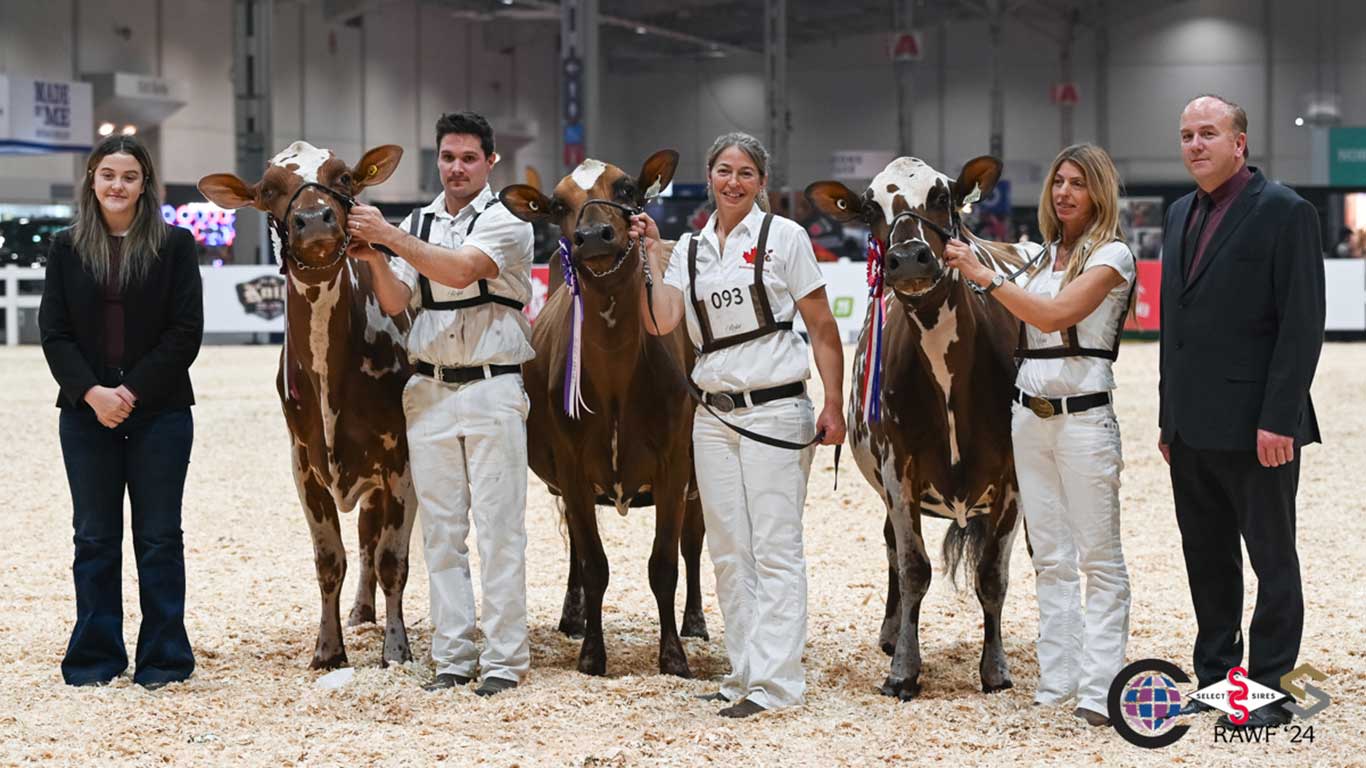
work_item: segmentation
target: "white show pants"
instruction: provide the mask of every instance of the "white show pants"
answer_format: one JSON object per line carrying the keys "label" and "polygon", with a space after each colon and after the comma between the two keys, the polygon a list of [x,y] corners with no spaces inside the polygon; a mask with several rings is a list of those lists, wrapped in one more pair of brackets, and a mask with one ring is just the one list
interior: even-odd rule
{"label": "white show pants", "polygon": [[[1123,465],[1119,427],[1112,406],[1106,405],[1074,414],[1060,414],[1044,419],[1018,403],[1013,406],[1012,432],[1015,463],[1035,572],[1040,621],[1038,645],[1039,681],[1034,701],[1047,705],[1057,705],[1076,695],[1079,707],[1106,715],[1109,685],[1124,664],[1129,625],[1130,585],[1122,551],[1119,500],[1120,476]],[[1081,595],[1080,574],[1086,577],[1084,614]]]}
{"label": "white show pants", "polygon": [[[525,422],[529,406],[520,375],[506,374],[464,384],[450,384],[414,374],[403,394],[413,482],[417,493],[430,586],[432,653],[437,672],[474,677],[477,666],[482,678],[497,677],[520,682],[528,672],[530,658],[527,626],[525,562],[525,515],[528,465]],[[475,641],[476,613],[467,548],[471,510],[474,516],[481,567],[482,611],[486,650],[479,654]]]}
{"label": "white show pants", "polygon": [[[807,627],[807,585],[802,536],[802,517],[813,450],[792,451],[765,445],[733,433],[700,407],[696,411],[693,431],[696,472],[704,515],[709,554],[714,565],[718,597],[725,625],[725,644],[731,669],[721,686],[721,693],[732,702],[745,697],[768,710],[795,705],[804,701],[805,677],[802,661]],[[757,433],[794,442],[805,442],[813,437],[815,417],[811,401],[804,396],[775,401],[725,414],[726,420]]]}

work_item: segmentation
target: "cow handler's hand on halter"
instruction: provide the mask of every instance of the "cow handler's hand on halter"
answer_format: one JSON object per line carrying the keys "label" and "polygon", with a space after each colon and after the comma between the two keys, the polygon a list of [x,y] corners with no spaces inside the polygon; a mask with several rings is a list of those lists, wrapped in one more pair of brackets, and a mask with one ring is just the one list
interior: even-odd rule
{"label": "cow handler's hand on halter", "polygon": [[990,283],[997,273],[978,259],[972,252],[969,246],[961,240],[955,238],[948,241],[945,247],[944,256],[945,263],[948,268],[959,270],[963,277],[980,287],[985,287]]}
{"label": "cow handler's hand on halter", "polygon": [[[399,229],[389,224],[377,207],[357,203],[348,214],[347,231],[351,236],[373,244],[381,244],[392,247],[394,242],[402,233]],[[359,254],[354,254],[358,257],[363,257]]]}

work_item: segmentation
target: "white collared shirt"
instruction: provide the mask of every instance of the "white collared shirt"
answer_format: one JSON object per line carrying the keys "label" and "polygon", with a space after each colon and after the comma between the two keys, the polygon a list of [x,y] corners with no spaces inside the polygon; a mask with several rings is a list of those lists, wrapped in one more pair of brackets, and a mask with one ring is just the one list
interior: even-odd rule
{"label": "white collared shirt", "polygon": [[[1108,391],[1116,388],[1112,360],[1096,357],[1073,356],[1059,358],[1022,360],[1017,376],[1017,387],[1034,396],[1062,397]],[[1077,323],[1078,340],[1083,347],[1109,350],[1114,343],[1121,319],[1126,311],[1132,283],[1136,278],[1136,262],[1127,245],[1117,241],[1102,246],[1088,257],[1083,272],[1108,266],[1123,276],[1124,282],[1112,289],[1092,313]],[[1056,253],[1056,245],[1050,247],[1047,267],[1031,278],[1023,287],[1029,292],[1054,297],[1060,292],[1063,272],[1051,269]],[[1059,347],[1065,343],[1062,332],[1045,333],[1026,322],[1025,329],[1028,349]]]}
{"label": "white collared shirt", "polygon": [[[700,354],[691,376],[698,387],[707,392],[732,392],[768,388],[810,378],[809,346],[795,330],[781,330],[727,348]],[[700,301],[710,300],[704,289],[709,286],[737,286],[747,298],[755,277],[752,262],[745,259],[745,254],[756,248],[764,213],[757,205],[727,236],[723,254],[720,250],[715,230],[718,217],[713,213],[699,235],[687,234],[676,243],[663,282],[683,292],[688,333],[694,346],[700,350],[703,340],[689,284],[688,254],[690,239],[698,237],[697,267]],[[791,322],[796,314],[796,302],[825,285],[807,233],[798,223],[781,216],[774,216],[769,231],[763,273],[764,285],[775,322]]]}
{"label": "white collared shirt", "polygon": [[[535,357],[530,342],[530,324],[523,312],[501,304],[490,303],[453,310],[422,309],[417,270],[402,258],[389,259],[397,278],[412,291],[411,305],[418,311],[406,343],[410,358],[444,366],[518,365]],[[500,273],[488,282],[489,292],[525,303],[531,302],[530,268],[532,261],[533,231],[531,225],[513,216],[495,197],[487,184],[477,197],[453,216],[446,210],[444,193],[402,222],[401,228],[408,233],[413,215],[434,214],[428,243],[452,250],[465,245],[479,249],[493,261]],[[465,233],[477,212],[479,216],[469,236]]]}

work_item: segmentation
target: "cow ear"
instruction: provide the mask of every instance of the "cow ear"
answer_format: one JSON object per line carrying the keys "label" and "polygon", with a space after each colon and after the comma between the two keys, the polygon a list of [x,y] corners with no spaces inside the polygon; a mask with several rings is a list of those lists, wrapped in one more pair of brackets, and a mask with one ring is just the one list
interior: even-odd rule
{"label": "cow ear", "polygon": [[202,177],[197,186],[202,195],[209,201],[222,208],[232,210],[250,206],[265,210],[258,203],[259,183],[255,185],[248,185],[235,175],[227,173],[219,173]]}
{"label": "cow ear", "polygon": [[679,153],[674,150],[661,150],[656,152],[646,160],[636,181],[640,196],[638,201],[641,205],[647,200],[655,196],[671,183],[679,161]]}
{"label": "cow ear", "polygon": [[531,186],[523,184],[507,186],[499,194],[499,199],[507,210],[519,219],[531,223],[543,220],[549,216],[550,212],[551,201],[537,189]]}
{"label": "cow ear", "polygon": [[356,192],[368,187],[377,185],[387,180],[396,168],[403,153],[402,147],[395,145],[383,145],[367,151],[357,165],[352,169],[353,187]]}
{"label": "cow ear", "polygon": [[820,181],[810,184],[805,191],[805,196],[812,205],[826,215],[842,223],[856,220],[862,217],[864,204],[861,198],[838,181]]}
{"label": "cow ear", "polygon": [[1003,166],[999,159],[989,156],[980,156],[966,163],[952,187],[952,196],[955,209],[972,203],[988,195],[994,188],[1000,177]]}

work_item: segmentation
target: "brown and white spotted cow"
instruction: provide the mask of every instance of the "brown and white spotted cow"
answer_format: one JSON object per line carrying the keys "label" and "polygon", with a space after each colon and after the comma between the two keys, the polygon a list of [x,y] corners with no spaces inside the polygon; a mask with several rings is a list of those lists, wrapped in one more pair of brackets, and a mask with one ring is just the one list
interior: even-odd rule
{"label": "brown and white spotted cow", "polygon": [[348,624],[374,622],[376,581],[385,594],[387,616],[381,664],[412,659],[402,613],[402,596],[408,573],[408,547],[417,504],[411,481],[401,394],[411,372],[404,346],[408,318],[392,319],[379,310],[368,265],[347,257],[346,219],[354,195],[387,179],[398,165],[403,149],[389,144],[371,150],[352,168],[328,151],[298,140],[274,158],[258,183],[249,185],[231,173],[205,176],[198,185],[205,197],[224,208],[255,207],[272,217],[271,237],[276,257],[287,273],[286,336],[276,383],[290,436],[293,475],[312,535],[323,612],[311,668],[334,668],[347,664],[340,623],[339,596],[347,568],[338,515],[359,505],[360,579]]}
{"label": "brown and white spotted cow", "polygon": [[[966,552],[984,614],[984,643],[980,665],[981,686],[987,693],[1012,687],[1002,643],[1000,617],[1008,583],[1008,567],[1018,514],[1017,488],[1011,444],[1010,413],[1018,322],[997,302],[972,289],[956,270],[946,269],[941,256],[947,238],[959,230],[959,208],[991,190],[999,177],[1002,163],[988,156],[969,161],[956,181],[918,159],[902,157],[887,165],[861,197],[834,181],[812,183],[805,193],[817,208],[840,221],[865,223],[885,247],[885,283],[892,295],[884,327],[881,375],[881,419],[871,424],[864,418],[864,382],[872,305],[856,352],[848,422],[851,447],[861,472],[887,504],[888,522],[884,527],[889,563],[889,597],[881,640],[893,663],[881,692],[906,700],[918,695],[921,666],[918,631],[920,604],[931,581],[931,564],[921,528],[921,513],[952,520],[943,548],[949,578]],[[1022,264],[1014,250],[982,246],[974,239],[980,257],[1000,271]]]}
{"label": "brown and white spotted cow", "polygon": [[573,308],[572,289],[562,284],[548,300],[537,319],[531,340],[537,356],[522,368],[531,404],[528,420],[529,466],[563,501],[571,539],[570,577],[560,627],[567,634],[584,634],[577,668],[586,674],[606,674],[606,655],[602,632],[602,603],[610,572],[598,528],[596,504],[612,505],[624,516],[630,507],[655,505],[655,537],[647,571],[660,616],[659,671],[670,675],[691,676],[673,613],[681,539],[687,568],[687,597],[683,619],[683,636],[707,637],[701,606],[699,564],[704,535],[700,502],[690,488],[692,475],[691,442],[693,409],[685,387],[684,371],[692,369],[693,352],[682,331],[660,338],[644,331],[639,303],[644,276],[638,250],[628,243],[628,213],[670,182],[678,162],[676,151],[655,152],[635,178],[612,165],[589,159],[560,181],[549,198],[527,184],[505,188],[499,197],[509,210],[525,221],[552,220],[572,243],[570,260],[580,281],[583,301],[581,392],[585,408],[576,419],[565,414],[565,370]]}

